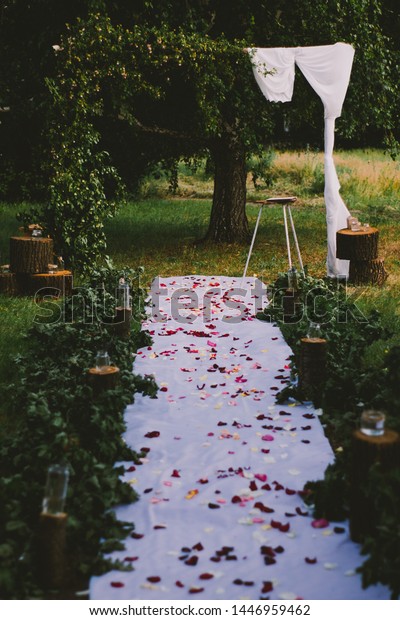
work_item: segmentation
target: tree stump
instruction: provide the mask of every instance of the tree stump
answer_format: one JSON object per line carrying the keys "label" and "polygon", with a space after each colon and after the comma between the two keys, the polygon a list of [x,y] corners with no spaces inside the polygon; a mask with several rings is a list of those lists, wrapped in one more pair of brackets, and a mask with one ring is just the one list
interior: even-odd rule
{"label": "tree stump", "polygon": [[400,465],[400,434],[395,431],[387,429],[382,436],[367,436],[359,430],[354,431],[352,440],[352,469],[350,503],[350,534],[353,541],[362,542],[367,535],[373,533],[376,516],[374,509],[367,500],[361,486],[368,480],[369,471],[372,465],[379,463],[383,472],[387,472]]}
{"label": "tree stump", "polygon": [[53,256],[53,239],[42,237],[20,236],[22,237],[10,237],[10,270],[15,273],[20,274],[46,273],[48,269],[48,264],[52,262]]}
{"label": "tree stump", "polygon": [[299,377],[299,388],[307,395],[312,396],[316,391],[320,389],[326,378],[327,341],[322,338],[302,338],[300,344]]}
{"label": "tree stump", "polygon": [[73,276],[71,271],[67,270],[60,270],[53,273],[40,273],[30,275],[27,281],[27,289],[26,293],[41,298],[48,296],[56,297],[69,296],[72,294],[73,284]]}
{"label": "tree stump", "polygon": [[293,289],[287,289],[282,299],[282,303],[284,322],[289,322],[294,320],[297,315],[299,298],[300,298],[299,292]]}
{"label": "tree stump", "polygon": [[132,309],[130,308],[116,307],[116,314],[113,321],[113,325],[114,333],[118,336],[124,338],[129,337],[130,333],[131,325],[132,313]]}
{"label": "tree stump", "polygon": [[369,283],[381,286],[386,281],[388,274],[384,266],[384,259],[376,258],[368,261],[351,261],[349,271],[349,282],[355,285],[360,285],[365,283]]}
{"label": "tree stump", "polygon": [[120,371],[118,367],[112,366],[105,366],[102,368],[90,368],[88,372],[88,377],[91,384],[93,388],[94,393],[97,394],[101,393],[107,390],[114,389],[117,385],[119,379]]}
{"label": "tree stump", "polygon": [[340,259],[350,260],[349,275],[349,282],[355,285],[370,284],[382,285],[386,279],[388,275],[384,267],[384,260],[378,257],[378,245],[379,233],[378,229],[372,227],[367,229],[358,231],[352,231],[348,229],[344,229],[337,231],[337,249],[336,256]]}
{"label": "tree stump", "polygon": [[66,573],[66,534],[67,514],[64,513],[58,514],[41,513],[39,521],[39,529],[37,543],[37,559],[39,580],[42,586],[48,589],[59,589],[63,587]]}
{"label": "tree stump", "polygon": [[366,230],[358,231],[352,231],[348,229],[341,229],[336,233],[337,245],[336,257],[339,259],[343,259],[353,261],[370,261],[377,258],[378,254],[378,247],[379,231],[375,228],[371,227]]}
{"label": "tree stump", "polygon": [[16,274],[8,272],[0,272],[0,293],[8,295],[13,295],[13,296],[21,294],[21,284],[20,280]]}

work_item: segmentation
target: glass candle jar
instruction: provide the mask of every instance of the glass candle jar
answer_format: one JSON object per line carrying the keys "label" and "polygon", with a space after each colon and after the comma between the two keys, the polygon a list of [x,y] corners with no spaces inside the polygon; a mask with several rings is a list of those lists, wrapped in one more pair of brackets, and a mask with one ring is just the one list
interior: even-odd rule
{"label": "glass candle jar", "polygon": [[295,267],[291,267],[288,271],[287,275],[288,277],[288,288],[294,291],[298,291],[298,275],[297,271]]}
{"label": "glass candle jar", "polygon": [[96,368],[99,372],[110,366],[110,357],[107,351],[105,350],[99,350],[98,352],[97,350],[95,365],[96,363]]}
{"label": "glass candle jar", "polygon": [[68,468],[62,465],[51,465],[48,470],[45,492],[42,509],[44,513],[56,515],[64,512],[64,507],[67,493],[69,474]]}
{"label": "glass candle jar", "polygon": [[312,340],[315,339],[320,339],[323,337],[322,334],[321,326],[320,324],[316,322],[310,321],[307,334],[307,338]]}
{"label": "glass candle jar", "polygon": [[130,309],[131,307],[130,287],[123,277],[119,281],[117,292],[117,307],[121,308]]}
{"label": "glass candle jar", "polygon": [[366,410],[362,412],[360,420],[360,429],[363,434],[370,436],[380,436],[384,434],[385,416],[384,412],[373,410]]}

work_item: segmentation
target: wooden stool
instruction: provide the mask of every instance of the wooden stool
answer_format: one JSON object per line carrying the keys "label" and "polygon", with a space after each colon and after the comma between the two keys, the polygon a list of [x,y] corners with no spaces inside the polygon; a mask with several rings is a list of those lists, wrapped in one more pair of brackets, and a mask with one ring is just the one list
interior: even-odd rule
{"label": "wooden stool", "polygon": [[260,220],[263,208],[267,206],[270,207],[277,204],[282,205],[286,240],[289,264],[289,268],[292,268],[292,264],[288,226],[287,217],[289,214],[290,223],[299,261],[300,267],[304,274],[304,268],[301,255],[296,232],[290,206],[290,204],[295,202],[297,198],[293,196],[289,197],[272,197],[265,200],[255,201],[260,207],[253,235],[246,262],[242,278],[246,278],[247,271],[253,248]]}

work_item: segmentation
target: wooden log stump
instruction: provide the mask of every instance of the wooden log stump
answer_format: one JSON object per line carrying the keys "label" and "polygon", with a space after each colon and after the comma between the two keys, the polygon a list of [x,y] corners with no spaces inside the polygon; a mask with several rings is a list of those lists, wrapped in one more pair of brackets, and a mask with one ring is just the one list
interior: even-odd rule
{"label": "wooden log stump", "polygon": [[307,396],[313,396],[321,387],[325,381],[326,377],[327,341],[322,338],[302,338],[300,344],[299,375],[299,387]]}
{"label": "wooden log stump", "polygon": [[116,307],[116,314],[113,321],[113,325],[114,333],[118,336],[124,338],[129,337],[130,333],[131,325],[132,313],[132,309],[130,308]]}
{"label": "wooden log stump", "polygon": [[27,287],[26,294],[33,295],[39,298],[47,296],[57,297],[68,296],[72,295],[73,285],[73,276],[71,271],[67,270],[60,270],[53,273],[44,273],[32,274],[27,278],[26,287]]}
{"label": "wooden log stump", "polygon": [[10,238],[10,270],[15,273],[20,274],[46,273],[48,269],[48,264],[52,262],[53,256],[53,240],[45,237],[39,237],[23,236],[19,237],[15,236]]}
{"label": "wooden log stump", "polygon": [[336,258],[354,261],[371,261],[378,257],[378,248],[379,232],[377,228],[369,227],[368,229],[360,231],[352,231],[348,229],[342,229],[337,231],[336,238],[337,243]]}
{"label": "wooden log stump", "polygon": [[362,542],[368,534],[373,534],[376,518],[376,514],[364,494],[362,486],[368,479],[369,471],[372,465],[379,463],[382,471],[386,472],[400,465],[400,434],[387,428],[381,436],[367,436],[359,430],[354,431],[352,439],[352,468],[350,502],[350,534],[353,541]]}
{"label": "wooden log stump", "polygon": [[112,366],[105,366],[100,369],[98,368],[90,368],[88,372],[88,377],[91,384],[93,388],[94,394],[99,394],[107,390],[114,389],[117,385],[119,379],[120,371],[118,367]]}
{"label": "wooden log stump", "polygon": [[0,272],[0,293],[13,296],[21,294],[21,284],[20,280],[16,274],[9,272]]}
{"label": "wooden log stump", "polygon": [[289,322],[293,320],[296,316],[298,311],[300,297],[299,292],[293,289],[287,289],[282,299],[282,304],[284,320],[285,322]]}
{"label": "wooden log stump", "polygon": [[58,514],[40,513],[36,554],[37,558],[38,574],[40,584],[47,589],[60,589],[64,586],[64,582],[66,574],[66,536],[67,514],[63,513]]}
{"label": "wooden log stump", "polygon": [[379,286],[383,285],[387,278],[388,274],[384,266],[384,259],[377,258],[366,261],[351,261],[349,271],[349,283],[356,285],[369,284],[374,284]]}

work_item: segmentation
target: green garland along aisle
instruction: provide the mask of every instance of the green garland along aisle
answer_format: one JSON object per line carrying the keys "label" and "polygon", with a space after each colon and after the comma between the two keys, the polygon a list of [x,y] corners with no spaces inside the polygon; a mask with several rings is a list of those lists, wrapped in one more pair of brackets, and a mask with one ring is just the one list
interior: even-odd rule
{"label": "green garland along aisle", "polygon": [[[115,504],[135,501],[135,493],[129,485],[120,481],[119,476],[123,468],[113,467],[116,461],[129,461],[133,467],[140,456],[127,448],[122,438],[124,427],[123,412],[138,391],[155,397],[157,388],[152,378],[132,375],[132,365],[136,349],[150,343],[149,336],[140,330],[145,293],[138,284],[140,274],[131,270],[117,271],[110,266],[93,271],[85,283],[76,290],[74,296],[61,302],[42,302],[38,307],[36,320],[27,335],[28,345],[26,353],[15,360],[17,367],[16,380],[3,395],[11,404],[10,415],[16,418],[16,429],[3,437],[0,449],[0,588],[2,597],[17,599],[49,598],[56,595],[44,590],[39,583],[34,553],[38,520],[41,511],[47,468],[54,463],[61,463],[69,467],[70,477],[66,508],[68,514],[67,537],[68,569],[63,598],[73,596],[74,590],[85,588],[88,575],[106,570],[108,564],[102,554],[110,549],[121,548],[123,538],[133,529],[133,524],[125,524],[117,521],[111,509]],[[120,277],[131,282],[133,315],[131,333],[128,338],[119,338],[106,324],[115,311],[115,292]],[[96,395],[87,380],[87,370],[95,365],[96,350],[107,348],[112,361],[120,368],[120,381],[115,388]]]}
{"label": "green garland along aisle", "polygon": [[[386,426],[400,432],[400,353],[394,317],[392,326],[386,325],[377,309],[364,313],[362,303],[358,304],[361,289],[348,289],[336,280],[314,278],[308,275],[299,277],[299,297],[296,316],[285,322],[282,307],[283,297],[288,286],[287,276],[282,274],[270,288],[269,297],[273,302],[257,317],[262,320],[273,321],[279,325],[292,350],[292,375],[296,377],[299,361],[300,339],[306,336],[310,320],[321,323],[322,334],[328,341],[327,378],[322,390],[311,395],[314,405],[323,409],[321,421],[335,451],[335,462],[326,469],[324,480],[308,482],[305,489],[308,502],[314,506],[315,517],[341,521],[349,516],[349,509],[353,430],[359,427],[359,420],[362,410],[372,408],[384,410],[386,414]],[[400,596],[400,498],[398,491],[400,484],[400,467],[384,474],[377,463],[373,468],[363,491],[377,517],[374,536],[368,536],[363,542],[361,553],[368,557],[358,570],[362,573],[363,585],[367,586],[379,582],[390,586],[394,600]],[[291,397],[303,401],[306,397],[294,381],[277,396],[280,403]],[[371,350],[378,347],[385,351],[371,365]]]}

